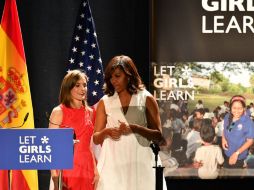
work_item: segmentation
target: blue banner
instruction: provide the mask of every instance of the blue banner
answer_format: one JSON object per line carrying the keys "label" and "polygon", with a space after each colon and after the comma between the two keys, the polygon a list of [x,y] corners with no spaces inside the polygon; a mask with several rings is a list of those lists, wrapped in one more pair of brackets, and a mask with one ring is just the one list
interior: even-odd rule
{"label": "blue banner", "polygon": [[1,153],[0,160],[0,169],[36,169],[40,170],[57,169],[71,169],[73,166],[73,129],[40,129],[0,129],[0,149]]}

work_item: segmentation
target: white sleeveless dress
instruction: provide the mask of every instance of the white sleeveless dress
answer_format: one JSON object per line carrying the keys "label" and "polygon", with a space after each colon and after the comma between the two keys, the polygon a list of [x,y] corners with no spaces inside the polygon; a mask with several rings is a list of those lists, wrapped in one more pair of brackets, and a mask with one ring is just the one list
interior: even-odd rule
{"label": "white sleeveless dress", "polygon": [[[110,138],[106,138],[103,143],[97,166],[100,176],[99,182],[96,190],[155,190],[155,170],[153,167],[155,164],[154,154],[149,146],[150,142],[145,138],[139,135],[132,133],[126,136],[121,136],[120,141],[115,141]],[[141,125],[142,126],[147,127],[147,123],[145,111],[146,97],[149,96],[153,96],[146,90],[142,90],[132,96],[128,110],[124,116],[119,97],[117,93],[110,97],[104,95],[103,99],[107,116],[107,128],[112,127],[119,127],[119,123],[118,120],[123,122]],[[163,189],[166,190],[165,178],[164,180]]]}

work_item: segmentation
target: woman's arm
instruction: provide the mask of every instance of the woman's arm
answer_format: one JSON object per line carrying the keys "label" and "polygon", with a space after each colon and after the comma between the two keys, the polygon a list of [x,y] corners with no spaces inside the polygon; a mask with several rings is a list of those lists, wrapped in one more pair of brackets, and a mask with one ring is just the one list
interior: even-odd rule
{"label": "woman's arm", "polygon": [[235,164],[238,158],[239,154],[240,154],[249,148],[253,143],[253,139],[247,139],[245,143],[235,152],[230,156],[229,160],[229,164],[231,165]]}
{"label": "woman's arm", "polygon": [[63,114],[62,109],[58,106],[54,108],[50,116],[49,123],[49,127],[47,128],[59,128],[59,126],[60,126],[62,122]]}
{"label": "woman's arm", "polygon": [[[59,125],[61,125],[63,116],[63,113],[60,107],[58,106],[59,107],[55,107],[52,112],[50,116],[49,125],[48,129],[49,128],[59,128]],[[59,176],[59,170],[51,170],[51,175],[54,185],[54,190],[58,190]]]}
{"label": "woman's arm", "polygon": [[146,114],[148,126],[148,128],[134,124],[130,124],[129,126],[131,129],[133,133],[137,133],[145,137],[149,140],[160,141],[162,140],[162,133],[160,117],[159,110],[157,103],[153,97],[152,96],[148,96],[146,99]]}
{"label": "woman's arm", "polygon": [[222,133],[222,148],[225,150],[229,149],[228,148],[228,144],[224,134],[224,130]]}
{"label": "woman's arm", "polygon": [[106,128],[107,117],[103,100],[100,100],[97,107],[96,114],[95,124],[93,138],[93,142],[96,144],[102,144],[104,140],[107,136],[111,137],[114,140],[119,140],[120,136],[121,136],[121,132],[119,128]]}
{"label": "woman's arm", "polygon": [[94,178],[92,183],[94,184],[94,189],[96,189],[99,179],[99,174],[97,168],[96,164],[97,166],[97,164],[94,154],[92,147],[92,142],[89,144],[91,144],[90,149],[92,155],[94,167]]}

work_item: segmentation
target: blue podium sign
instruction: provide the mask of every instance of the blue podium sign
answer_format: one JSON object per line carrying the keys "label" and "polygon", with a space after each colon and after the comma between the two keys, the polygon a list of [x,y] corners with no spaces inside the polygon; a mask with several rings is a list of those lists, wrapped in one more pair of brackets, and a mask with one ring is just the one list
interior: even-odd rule
{"label": "blue podium sign", "polygon": [[21,170],[30,169],[46,170],[51,169],[71,169],[73,166],[73,129],[46,129],[39,128],[35,129],[0,129],[0,169],[23,169]]}

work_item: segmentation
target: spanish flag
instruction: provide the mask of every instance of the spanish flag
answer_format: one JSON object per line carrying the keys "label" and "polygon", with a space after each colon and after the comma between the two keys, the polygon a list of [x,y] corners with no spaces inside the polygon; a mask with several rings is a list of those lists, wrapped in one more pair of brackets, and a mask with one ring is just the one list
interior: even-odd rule
{"label": "spanish flag", "polygon": [[[16,0],[6,0],[5,3],[0,28],[0,128],[34,128],[34,120],[28,75],[24,50],[17,8],[16,4]],[[38,176],[36,170],[11,170],[8,175],[8,171],[0,171],[0,190],[8,190],[10,185],[12,190],[38,190]],[[29,116],[24,124],[24,119],[28,112]]]}

